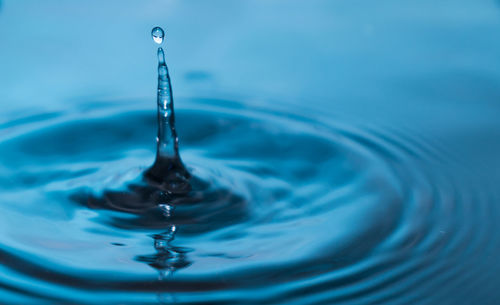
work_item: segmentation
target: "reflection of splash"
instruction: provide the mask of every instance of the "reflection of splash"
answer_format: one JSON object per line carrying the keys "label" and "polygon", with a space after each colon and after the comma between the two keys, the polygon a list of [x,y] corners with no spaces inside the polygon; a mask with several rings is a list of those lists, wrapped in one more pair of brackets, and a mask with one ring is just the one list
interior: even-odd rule
{"label": "reflection of splash", "polygon": [[[191,263],[187,258],[187,250],[180,247],[176,247],[170,244],[174,239],[177,228],[175,224],[169,224],[167,229],[162,233],[152,235],[154,248],[156,252],[153,254],[137,256],[135,260],[146,263],[159,272],[158,280],[162,282],[166,281],[172,277],[175,271],[188,267]],[[170,292],[163,293],[163,291],[158,291],[158,299],[161,304],[170,304],[177,303],[174,294]],[[160,204],[164,217],[170,219],[173,208],[167,204]]]}
{"label": "reflection of splash", "polygon": [[[99,215],[97,221],[122,230],[163,230],[171,224],[182,225],[183,233],[188,234],[197,234],[204,233],[245,221],[249,216],[248,202],[245,197],[234,192],[218,181],[201,179],[196,176],[192,176],[190,182],[191,190],[186,194],[176,194],[163,191],[157,187],[150,185],[143,181],[137,181],[126,184],[123,188],[107,189],[98,194],[94,194],[91,189],[80,189],[69,196],[71,200],[78,204],[94,210],[106,209],[125,213],[113,214],[104,213]],[[166,218],[163,206],[166,201],[170,207],[175,207],[175,213]]]}

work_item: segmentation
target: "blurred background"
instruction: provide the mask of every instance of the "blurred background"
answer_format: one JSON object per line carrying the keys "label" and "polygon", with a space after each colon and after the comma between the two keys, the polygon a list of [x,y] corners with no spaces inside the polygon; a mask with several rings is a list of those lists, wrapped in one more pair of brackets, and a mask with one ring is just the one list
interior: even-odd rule
{"label": "blurred background", "polygon": [[153,101],[155,92],[155,47],[148,33],[157,24],[166,30],[166,51],[176,96],[228,95],[254,99],[278,99],[289,104],[304,103],[323,109],[360,115],[424,120],[463,119],[465,123],[471,119],[457,118],[464,106],[473,112],[463,112],[468,117],[480,111],[485,121],[496,112],[500,94],[499,84],[500,76],[500,6],[494,0],[392,1],[298,1],[294,0],[246,1],[163,0],[159,1],[1,1],[0,16],[0,99],[3,115],[31,107],[44,108],[70,107],[82,102],[150,97]]}

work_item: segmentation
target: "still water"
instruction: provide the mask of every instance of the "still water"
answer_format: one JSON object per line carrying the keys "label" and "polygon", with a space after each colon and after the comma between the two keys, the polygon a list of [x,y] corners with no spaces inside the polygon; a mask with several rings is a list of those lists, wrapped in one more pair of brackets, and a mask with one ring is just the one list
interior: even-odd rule
{"label": "still water", "polygon": [[[331,1],[192,1],[110,2],[4,1],[0,4],[0,245],[0,304],[499,304],[500,298],[499,228],[500,126],[498,119],[500,96],[500,6],[495,1],[386,1],[382,3]],[[155,24],[164,25],[165,33],[152,31],[155,42],[163,44],[173,86],[176,130],[181,160],[173,165],[174,170],[185,169],[178,184],[165,186],[144,178],[157,153],[156,49],[149,34]],[[176,148],[160,152],[176,156]]]}

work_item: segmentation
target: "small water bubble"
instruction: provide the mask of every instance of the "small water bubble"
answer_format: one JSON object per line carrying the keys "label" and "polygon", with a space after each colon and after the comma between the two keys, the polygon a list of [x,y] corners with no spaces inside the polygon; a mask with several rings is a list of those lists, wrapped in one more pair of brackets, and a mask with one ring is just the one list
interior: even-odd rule
{"label": "small water bubble", "polygon": [[164,30],[160,27],[154,27],[151,32],[152,38],[155,43],[160,44],[163,42],[164,36]]}

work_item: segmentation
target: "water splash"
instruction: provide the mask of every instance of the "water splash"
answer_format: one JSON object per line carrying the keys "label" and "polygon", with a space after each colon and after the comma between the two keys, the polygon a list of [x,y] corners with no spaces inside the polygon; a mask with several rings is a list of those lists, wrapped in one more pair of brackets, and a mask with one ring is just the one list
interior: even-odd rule
{"label": "water splash", "polygon": [[[146,173],[146,177],[153,181],[161,183],[168,191],[179,191],[184,192],[186,188],[188,180],[190,176],[188,172],[185,168],[180,158],[178,148],[178,139],[175,127],[174,103],[173,99],[171,81],[165,59],[165,54],[163,48],[159,47],[157,51],[158,61],[158,80],[157,103],[158,130],[157,139],[157,150],[156,159],[152,167]],[[154,27],[151,33],[153,41],[158,44],[163,43],[164,31],[159,27]]]}
{"label": "water splash", "polygon": [[[14,304],[40,304],[23,296],[34,296],[50,303],[73,304],[128,303],[225,304],[419,304],[419,300],[428,299],[427,304],[442,304],[451,297],[449,304],[473,304],[477,294],[487,295],[497,282],[500,267],[496,261],[500,243],[490,234],[499,230],[498,193],[485,190],[481,176],[470,176],[471,170],[440,159],[446,153],[411,133],[374,126],[362,128],[340,121],[333,122],[328,114],[312,120],[295,112],[282,112],[275,103],[268,109],[246,109],[247,102],[185,99],[180,101],[190,110],[176,109],[183,145],[190,150],[189,163],[192,167],[191,192],[185,196],[175,196],[143,182],[130,183],[130,176],[120,174],[127,168],[139,169],[149,160],[150,152],[138,158],[137,153],[150,147],[146,138],[157,126],[150,108],[131,112],[119,105],[102,118],[86,112],[70,122],[54,120],[34,131],[28,123],[26,131],[13,136],[6,131],[0,139],[0,159],[2,166],[0,224],[7,230],[0,230],[0,255],[3,259],[0,287],[7,287],[0,298]],[[93,165],[90,171],[82,171],[82,162]],[[471,287],[463,280],[478,280]],[[70,203],[68,196],[81,195]]]}

